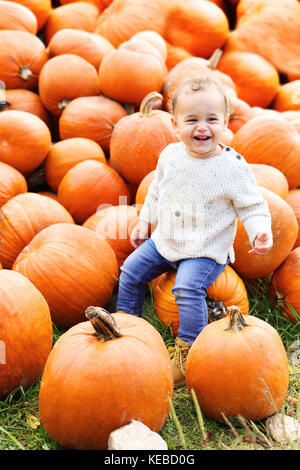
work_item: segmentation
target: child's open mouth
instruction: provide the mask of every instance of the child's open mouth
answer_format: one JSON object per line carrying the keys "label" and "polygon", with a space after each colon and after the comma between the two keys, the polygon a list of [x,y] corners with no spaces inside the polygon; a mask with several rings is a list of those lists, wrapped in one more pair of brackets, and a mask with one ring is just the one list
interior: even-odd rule
{"label": "child's open mouth", "polygon": [[210,139],[210,137],[208,136],[194,136],[193,138],[198,141],[206,141]]}

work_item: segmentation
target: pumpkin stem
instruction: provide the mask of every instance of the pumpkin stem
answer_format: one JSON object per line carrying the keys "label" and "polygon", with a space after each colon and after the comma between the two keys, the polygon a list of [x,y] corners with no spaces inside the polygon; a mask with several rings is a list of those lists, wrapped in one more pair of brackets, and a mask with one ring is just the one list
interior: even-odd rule
{"label": "pumpkin stem", "polygon": [[20,66],[19,72],[18,75],[20,77],[24,80],[26,81],[32,78],[33,78],[33,74],[29,67],[29,65],[25,65],[27,66]]}
{"label": "pumpkin stem", "polygon": [[11,107],[11,103],[8,103],[8,102],[4,100],[5,101],[0,101],[0,111],[2,111],[3,110]]}
{"label": "pumpkin stem", "polygon": [[236,334],[246,326],[248,326],[238,306],[232,305],[234,306],[227,307],[229,322],[228,326],[224,329],[227,330],[234,331]]}
{"label": "pumpkin stem", "polygon": [[153,91],[146,95],[142,101],[140,107],[139,112],[143,117],[149,115],[151,115],[152,111],[153,103],[156,100],[163,100],[163,96],[157,92]]}
{"label": "pumpkin stem", "polygon": [[65,99],[64,99],[58,103],[58,107],[62,112],[71,100]]}
{"label": "pumpkin stem", "polygon": [[120,331],[113,316],[106,310],[100,307],[89,306],[85,311],[85,315],[91,323],[95,331],[94,334],[99,340],[104,342],[110,340],[121,337]]}
{"label": "pumpkin stem", "polygon": [[217,49],[216,49],[212,55],[208,60],[207,65],[207,67],[213,70],[215,70],[216,69],[219,62],[223,53],[223,50],[219,48]]}

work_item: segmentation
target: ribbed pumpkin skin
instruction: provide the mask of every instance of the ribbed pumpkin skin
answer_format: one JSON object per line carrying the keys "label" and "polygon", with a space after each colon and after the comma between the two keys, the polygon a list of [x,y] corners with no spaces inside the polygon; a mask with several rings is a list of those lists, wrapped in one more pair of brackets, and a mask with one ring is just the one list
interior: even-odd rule
{"label": "ribbed pumpkin skin", "polygon": [[[242,280],[230,266],[226,266],[225,270],[209,288],[207,294],[208,297],[214,300],[222,301],[225,306],[238,305],[244,314],[248,314],[249,309],[249,305],[247,293],[245,286]],[[179,322],[179,312],[177,304],[175,302],[175,297],[171,292],[174,285],[176,275],[176,271],[171,271],[160,276],[155,284],[153,292],[155,309],[157,315],[166,326],[171,324],[172,331],[175,336],[178,334]]]}
{"label": "ribbed pumpkin skin", "polygon": [[13,265],[13,270],[26,275],[41,292],[47,301],[50,308],[52,318],[55,324],[62,327],[70,327],[84,319],[84,310],[90,305],[98,305],[103,306],[109,301],[116,283],[118,272],[118,266],[114,252],[106,241],[100,240],[94,232],[86,228],[73,224],[60,223],[47,227],[36,235],[33,239],[22,251]]}
{"label": "ribbed pumpkin skin", "polygon": [[45,158],[51,145],[51,135],[49,129],[43,121],[33,114],[22,111],[11,110],[6,112],[0,113],[0,161],[8,164],[19,170],[22,174],[26,176],[33,172],[42,162]]}
{"label": "ribbed pumpkin skin", "polygon": [[44,162],[44,166],[47,183],[55,193],[57,191],[59,184],[62,179],[67,172],[69,170],[78,163],[87,159],[91,159],[106,163],[105,153],[97,143],[89,139],[83,138],[73,138],[71,139],[67,139],[54,143],[51,147]]}
{"label": "ribbed pumpkin skin", "polygon": [[288,390],[289,374],[287,355],[279,335],[273,327],[260,319],[250,315],[244,317],[247,326],[238,332],[226,330],[228,323],[228,317],[209,324],[199,335],[191,347],[186,364],[186,382],[189,390],[194,389],[201,409],[205,415],[213,419],[223,420],[222,411],[226,417],[241,415],[246,419],[261,420],[275,413],[281,406]]}
{"label": "ribbed pumpkin skin", "polygon": [[[52,325],[49,308],[45,299],[29,280],[20,274],[6,269],[0,269],[0,336],[1,340],[0,369],[0,397],[5,396],[13,390],[20,386],[27,387],[33,384],[41,376],[48,356],[52,346]],[[6,357],[1,357],[3,352]]]}
{"label": "ribbed pumpkin skin", "polygon": [[74,224],[72,217],[64,207],[56,201],[41,195],[29,192],[17,195],[4,204],[0,210],[0,237],[1,243],[0,260],[5,268],[11,268],[16,258],[26,245],[32,240],[34,236],[44,228],[55,223],[67,223]]}
{"label": "ribbed pumpkin skin", "polygon": [[259,187],[261,193],[268,205],[272,221],[273,245],[272,250],[263,255],[248,254],[251,247],[245,228],[238,219],[236,236],[234,241],[235,261],[232,266],[243,278],[252,279],[265,276],[269,274],[277,268],[284,260],[293,247],[298,235],[298,226],[295,214],[286,201],[276,194],[263,187]]}
{"label": "ribbed pumpkin skin", "polygon": [[[46,48],[42,41],[36,36],[30,33],[23,31],[2,30],[0,33],[0,80],[4,81],[7,89],[16,88],[20,88],[33,89],[37,86],[39,73],[48,58]],[[21,67],[28,67],[33,75],[27,78],[23,78],[19,75]]]}
{"label": "ribbed pumpkin skin", "polygon": [[133,227],[138,221],[137,209],[133,206],[123,205],[118,206],[114,206],[103,209],[95,213],[84,222],[83,226],[96,232],[98,237],[105,239],[110,244],[116,255],[119,268],[120,268],[127,257],[134,249],[130,241],[130,232]]}
{"label": "ribbed pumpkin skin", "polygon": [[289,204],[293,211],[296,217],[298,224],[299,229],[297,238],[293,248],[296,248],[300,246],[300,189],[295,189],[289,191],[286,198],[286,202]]}
{"label": "ribbed pumpkin skin", "polygon": [[232,147],[239,153],[244,156],[248,163],[262,163],[271,165],[283,172],[287,179],[291,190],[300,185],[300,161],[299,157],[300,145],[300,138],[299,134],[293,126],[283,117],[279,115],[278,116],[268,114],[255,117],[244,124],[235,134],[232,143]]}
{"label": "ribbed pumpkin skin", "polygon": [[[109,436],[112,431],[129,423],[133,419],[141,421],[154,431],[159,432],[167,419],[169,412],[169,404],[167,398],[172,396],[173,386],[172,373],[168,353],[160,335],[146,320],[129,314],[112,314],[121,330],[122,337],[101,343],[94,334],[90,322],[83,322],[75,326],[61,336],[50,354],[42,379],[39,401],[40,415],[45,428],[52,438],[66,447],[85,450],[107,449]],[[79,361],[74,361],[74,357],[80,357]]]}
{"label": "ribbed pumpkin skin", "polygon": [[95,160],[86,160],[77,164],[67,172],[59,184],[57,193],[59,201],[70,213],[76,222],[81,224],[97,211],[97,209],[104,205],[112,205],[116,206],[122,204],[130,204],[130,194],[129,189],[122,177],[113,169],[106,164]]}
{"label": "ribbed pumpkin skin", "polygon": [[15,30],[26,31],[35,35],[37,32],[37,20],[34,14],[27,8],[22,5],[13,2],[5,1],[0,1],[0,30]]}
{"label": "ribbed pumpkin skin", "polygon": [[101,95],[99,96],[94,96],[77,98],[70,102],[63,112],[59,120],[59,131],[61,139],[77,137],[84,137],[93,140],[99,144],[103,150],[108,150],[111,137],[114,126],[122,117],[127,116],[125,109],[117,102]]}
{"label": "ribbed pumpkin skin", "polygon": [[282,305],[282,312],[284,316],[294,322],[300,321],[295,317],[293,313],[289,308],[288,304],[292,305],[300,318],[300,298],[299,294],[300,288],[300,246],[291,251],[284,261],[274,273],[272,278],[271,289],[271,297],[273,298],[275,293]]}
{"label": "ribbed pumpkin skin", "polygon": [[17,170],[11,166],[4,163],[0,162],[0,208],[10,199],[18,194],[27,192],[27,183],[25,177]]}

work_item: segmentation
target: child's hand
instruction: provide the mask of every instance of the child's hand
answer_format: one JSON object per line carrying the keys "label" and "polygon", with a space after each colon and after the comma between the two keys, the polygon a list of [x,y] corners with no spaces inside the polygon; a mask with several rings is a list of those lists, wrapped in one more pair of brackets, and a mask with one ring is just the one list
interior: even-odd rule
{"label": "child's hand", "polygon": [[264,233],[258,233],[254,241],[254,248],[250,250],[249,251],[250,254],[264,254],[270,251],[273,245],[273,240],[271,235],[267,233],[263,232]]}
{"label": "child's hand", "polygon": [[144,242],[148,237],[148,233],[149,225],[147,222],[140,220],[137,224],[133,229],[130,236],[130,241],[133,247],[136,248]]}

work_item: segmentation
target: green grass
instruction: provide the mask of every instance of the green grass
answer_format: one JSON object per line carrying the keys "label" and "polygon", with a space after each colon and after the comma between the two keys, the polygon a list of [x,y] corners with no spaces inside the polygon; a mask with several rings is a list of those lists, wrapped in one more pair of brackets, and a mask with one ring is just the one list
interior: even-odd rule
{"label": "green grass", "polygon": [[[174,391],[172,402],[174,411],[169,417],[160,433],[167,443],[170,450],[259,450],[300,450],[300,444],[291,443],[284,445],[276,444],[269,435],[264,422],[253,422],[235,418],[231,419],[224,423],[212,420],[202,415],[201,411],[193,400],[186,387],[180,387]],[[40,383],[39,381],[27,390],[21,388],[13,392],[5,399],[0,402],[0,450],[59,450],[64,448],[52,440],[45,430],[39,418],[38,398]],[[250,314],[257,316],[275,327],[279,334],[288,353],[298,354],[292,348],[296,341],[300,341],[300,322],[293,323],[281,316],[279,306],[270,302],[268,295],[268,286],[270,281],[257,280],[254,284],[248,282],[247,289],[249,294],[250,308]],[[290,361],[290,375],[289,390],[281,411],[300,420],[300,356],[297,362]],[[149,321],[161,334],[167,347],[174,344],[174,338],[169,328],[162,324],[155,313],[151,296],[144,303],[143,317]],[[54,342],[63,332],[54,327]]]}

